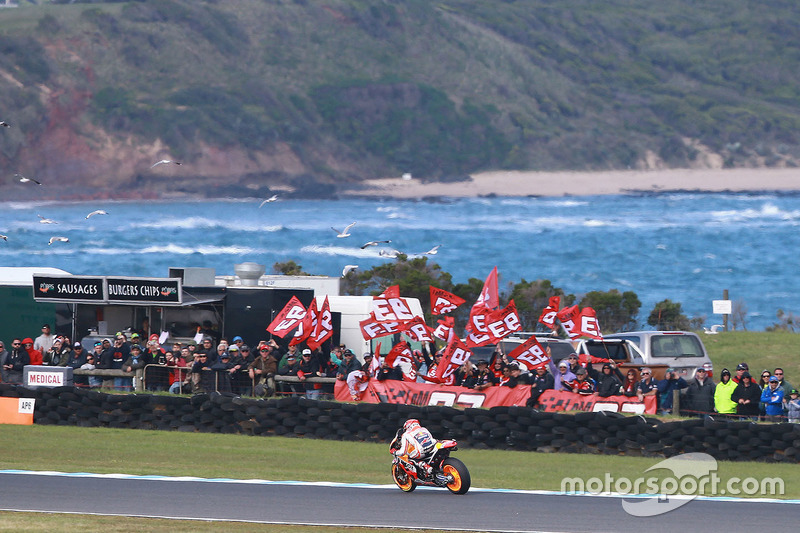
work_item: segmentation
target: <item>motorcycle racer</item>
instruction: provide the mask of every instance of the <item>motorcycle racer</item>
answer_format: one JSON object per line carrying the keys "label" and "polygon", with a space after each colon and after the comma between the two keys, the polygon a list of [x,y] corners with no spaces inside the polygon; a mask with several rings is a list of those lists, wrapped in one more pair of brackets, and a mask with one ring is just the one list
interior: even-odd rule
{"label": "motorcycle racer", "polygon": [[399,459],[412,464],[429,475],[432,471],[432,467],[424,461],[434,452],[437,441],[427,429],[420,425],[418,419],[408,419],[398,431],[396,437],[392,442],[390,447]]}

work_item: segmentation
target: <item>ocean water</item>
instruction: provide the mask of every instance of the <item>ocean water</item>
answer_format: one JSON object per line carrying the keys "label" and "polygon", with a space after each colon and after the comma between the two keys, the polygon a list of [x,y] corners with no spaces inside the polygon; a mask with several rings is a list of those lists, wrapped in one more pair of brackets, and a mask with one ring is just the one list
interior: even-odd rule
{"label": "ocean water", "polygon": [[[438,254],[429,256],[459,283],[472,277],[482,279],[497,265],[502,286],[524,280],[549,279],[556,286],[577,295],[594,290],[633,290],[642,302],[639,319],[643,324],[655,303],[667,298],[681,303],[688,317],[706,316],[705,325],[721,323],[722,316],[712,314],[712,303],[728,289],[731,300],[742,300],[747,307],[746,328],[759,331],[777,322],[776,310],[800,313],[799,248],[800,194],[665,193],[661,194],[541,198],[511,198],[446,199],[436,202],[352,199],[340,200],[281,200],[259,207],[260,200],[65,203],[0,203],[0,233],[9,237],[0,243],[0,266],[44,266],[61,268],[73,274],[166,277],[170,267],[213,267],[218,275],[233,274],[234,264],[249,261],[265,264],[269,273],[274,262],[294,260],[311,274],[339,276],[348,263],[364,270],[393,259],[380,255],[380,250],[420,254],[439,244]],[[339,229],[355,221],[350,237],[338,239],[331,227]],[[360,249],[369,240],[392,240],[391,244]],[[71,242],[47,244],[51,236],[67,236]],[[105,209],[109,214],[84,218],[94,209]],[[56,220],[58,224],[41,224],[37,215]]]}

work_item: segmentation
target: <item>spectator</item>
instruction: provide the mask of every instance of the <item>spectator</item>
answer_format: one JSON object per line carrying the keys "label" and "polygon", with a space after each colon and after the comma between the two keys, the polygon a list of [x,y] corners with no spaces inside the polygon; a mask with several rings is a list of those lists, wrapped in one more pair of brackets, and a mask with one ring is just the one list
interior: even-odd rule
{"label": "spectator", "polygon": [[492,360],[491,372],[492,372],[495,378],[495,383],[499,384],[504,377],[504,368],[506,364],[501,355],[496,355]]}
{"label": "spectator", "polygon": [[[81,343],[76,341],[73,346],[71,352],[71,356],[64,366],[68,366],[75,370],[79,369],[87,362],[87,355],[85,352]],[[86,387],[89,385],[88,376],[82,376],[74,375],[73,382],[77,387]]]}
{"label": "spectator", "polygon": [[471,382],[469,388],[480,391],[485,390],[493,386],[497,386],[499,382],[492,372],[488,369],[488,361],[484,359],[477,360],[476,368]]}
{"label": "spectator", "polygon": [[298,348],[297,345],[291,345],[287,347],[287,352],[283,355],[279,361],[278,366],[279,369],[286,365],[288,360],[289,356],[294,356],[296,360],[300,356],[297,352]]}
{"label": "spectator", "polygon": [[532,377],[531,382],[531,394],[526,404],[529,407],[535,407],[537,404],[540,396],[547,390],[552,390],[554,387],[554,379],[552,375],[547,372],[547,368],[543,365],[536,368],[535,373]]}
{"label": "spectator", "polygon": [[505,387],[514,388],[520,385],[530,385],[529,374],[523,374],[519,363],[515,362],[508,363],[509,373],[508,379],[504,385]]}
{"label": "spectator", "polygon": [[168,360],[165,352],[160,346],[158,340],[148,340],[148,352],[144,354],[143,358],[147,366],[144,371],[145,372],[143,377],[149,391],[167,391],[169,388],[169,378],[171,373],[167,367]]}
{"label": "spectator", "polygon": [[702,367],[698,367],[695,374],[695,378],[690,381],[684,394],[685,402],[685,407],[681,407],[682,414],[704,417],[713,412],[714,404],[714,400],[715,384],[708,378],[706,369]]}
{"label": "spectator", "polygon": [[607,362],[602,365],[601,371],[596,379],[598,397],[607,397],[620,394],[623,377],[615,363],[611,362]]}
{"label": "spectator", "polygon": [[589,395],[595,393],[596,389],[596,382],[588,376],[587,368],[579,367],[576,371],[574,380],[563,382],[563,385],[569,388],[572,392],[584,395]]}
{"label": "spectator", "polygon": [[342,362],[343,358],[343,353],[345,349],[345,345],[338,345],[333,348],[330,354],[329,358],[332,365],[336,365],[336,368]]}
{"label": "spectator", "polygon": [[231,362],[231,356],[229,352],[225,350],[218,350],[218,360],[210,368],[215,372],[216,386],[216,390],[221,393],[232,393],[231,376],[231,372],[233,368],[233,364]]}
{"label": "spectator", "polygon": [[777,377],[779,381],[779,387],[784,393],[784,397],[787,401],[789,397],[789,391],[795,388],[789,382],[784,379],[784,372],[782,368],[779,367],[774,369],[773,375]]}
{"label": "spectator", "polygon": [[569,365],[569,370],[577,376],[577,370],[582,367],[580,363],[578,355],[575,353],[570,353],[566,359]]}
{"label": "spectator", "polygon": [[237,335],[233,337],[232,342],[233,344],[237,346],[240,352],[244,344],[244,341],[242,337]]}
{"label": "spectator", "polygon": [[123,386],[129,390],[132,384],[134,391],[139,392],[143,390],[143,376],[146,357],[142,355],[141,347],[136,343],[130,347],[130,354],[122,366],[122,370],[134,374],[133,378],[117,378],[125,381]]}
{"label": "spectator", "polygon": [[[95,370],[96,368],[97,359],[94,353],[88,353],[86,357],[86,362],[79,368],[82,370]],[[103,383],[103,379],[98,376],[88,375],[90,376],[84,376],[88,378],[88,386],[93,389],[100,388]],[[97,343],[98,347],[102,348],[102,343]]]}
{"label": "spectator", "polygon": [[637,387],[639,379],[638,372],[633,368],[627,370],[625,379],[622,385],[622,394],[627,397],[637,396]]}
{"label": "spectator", "polygon": [[468,385],[473,381],[474,377],[474,365],[468,360],[455,370],[454,375],[454,381],[453,385],[458,386],[463,386],[469,388]]}
{"label": "spectator", "polygon": [[761,402],[765,403],[765,410],[766,420],[772,422],[780,422],[783,415],[783,403],[784,395],[783,390],[779,388],[780,381],[777,376],[773,375],[769,379],[769,384],[767,388],[762,391]]}
{"label": "spectator", "polygon": [[232,365],[233,363],[232,382],[233,392],[240,395],[250,394],[252,388],[250,379],[248,375],[248,370],[249,366],[254,360],[248,345],[235,343],[231,348],[238,345],[238,350],[232,352]]}
{"label": "spectator", "polygon": [[67,347],[63,346],[63,337],[55,337],[51,346],[50,349],[43,353],[42,360],[42,366],[65,366],[71,357],[71,350]]}
{"label": "spectator", "polygon": [[167,366],[172,368],[169,374],[169,392],[175,394],[186,392],[189,388],[188,374],[186,370],[188,366],[187,358],[190,354],[188,347],[184,347],[178,352],[166,352]]}
{"label": "spectator", "polygon": [[360,401],[363,393],[368,388],[368,382],[370,379],[369,375],[361,370],[357,370],[349,373],[346,380],[351,397],[355,401]]}
{"label": "spectator", "polygon": [[349,349],[345,349],[342,354],[343,360],[339,367],[336,377],[339,380],[346,380],[349,373],[360,369],[361,364],[359,362],[355,357],[353,351]]}
{"label": "spectator", "polygon": [[652,396],[656,398],[656,403],[658,400],[658,386],[656,381],[652,377],[652,372],[650,368],[643,368],[640,374],[641,378],[639,382],[637,383],[636,394],[640,401],[644,401],[644,398]]}
{"label": "spectator", "polygon": [[192,392],[196,393],[201,392],[210,393],[215,391],[215,373],[208,361],[208,355],[204,352],[198,352],[195,356],[191,369],[192,379]]}
{"label": "spectator", "polygon": [[306,348],[302,352],[300,367],[297,374],[298,378],[303,382],[306,399],[318,399],[321,393],[322,385],[320,382],[315,383],[306,381],[309,378],[324,377],[324,373],[321,365],[318,359],[314,357],[310,349]]}
{"label": "spectator", "polygon": [[800,398],[798,398],[798,391],[795,389],[791,389],[789,392],[789,399],[786,403],[787,410],[788,422],[796,424],[800,423]]}
{"label": "spectator", "polygon": [[[769,387],[769,379],[772,375],[771,372],[766,369],[762,371],[761,376],[758,382],[759,388],[762,392]],[[759,413],[761,420],[765,419],[765,404],[759,401]]]}
{"label": "spectator", "polygon": [[[111,357],[111,364],[110,368],[118,370],[122,369],[125,362],[130,355],[129,349],[124,344],[125,340],[123,335],[118,335],[115,339],[110,353]],[[115,390],[121,391],[124,390],[129,390],[131,379],[126,377],[115,377],[113,381]]]}
{"label": "spectator", "polygon": [[5,344],[0,340],[0,382],[7,382],[7,371],[5,367],[6,366],[9,353],[5,348]]}
{"label": "spectator", "polygon": [[252,362],[248,367],[248,374],[253,385],[253,395],[259,397],[269,397],[274,395],[275,391],[275,381],[274,377],[277,372],[277,366],[278,362],[272,354],[273,350],[271,346],[265,344],[260,347],[259,352],[259,357]]}
{"label": "spectator", "polygon": [[[290,377],[291,376],[297,377],[300,365],[295,355],[289,355],[286,361],[286,365],[282,367],[278,366],[278,375]],[[303,394],[304,388],[302,384],[298,382],[281,382],[282,394]]]}
{"label": "spectator", "polygon": [[[732,395],[738,384],[731,379],[731,372],[726,368],[721,371],[720,377],[721,381],[715,386],[714,401],[715,409],[717,413],[728,416],[736,414],[737,403],[732,400]],[[738,376],[741,381],[743,373]]]}
{"label": "spectator", "polygon": [[217,353],[213,346],[213,339],[209,336],[207,336],[202,339],[201,346],[197,347],[193,355],[195,356],[200,353],[205,353],[207,357],[206,360],[209,364],[216,360]]}
{"label": "spectator", "polygon": [[[388,365],[385,358],[381,361],[381,365],[377,373],[376,380],[381,381],[391,380],[402,381],[403,379],[403,374],[399,367],[392,367]],[[370,372],[364,371],[368,373]]]}
{"label": "spectator", "polygon": [[130,344],[133,345],[133,344],[137,344],[141,346],[143,344],[141,335],[139,333],[135,332],[131,334]]}
{"label": "spectator", "polygon": [[688,387],[687,382],[672,368],[668,368],[665,374],[665,379],[658,381],[657,386],[659,398],[659,408],[662,415],[672,414],[673,410],[674,391],[684,389]]}
{"label": "spectator", "polygon": [[741,381],[741,377],[744,372],[749,372],[749,367],[746,363],[742,362],[737,365],[736,370],[736,375],[732,379],[733,382],[738,385]]}
{"label": "spectator", "polygon": [[33,344],[33,339],[29,338],[23,338],[22,342],[23,346],[27,352],[30,361],[29,365],[42,365],[43,359],[43,354],[38,350],[34,349]]}
{"label": "spectator", "polygon": [[760,414],[760,401],[762,390],[753,380],[749,372],[744,372],[741,376],[741,382],[738,384],[731,397],[732,401],[736,402],[737,406],[737,415],[741,417],[746,417],[757,421]]}
{"label": "spectator", "polygon": [[22,384],[24,366],[30,364],[30,359],[27,351],[19,338],[12,339],[12,348],[7,357],[4,366],[6,373],[7,382],[14,384]]}
{"label": "spectator", "polygon": [[[380,366],[376,365],[377,367],[373,369],[373,356],[370,352],[366,352],[362,355],[364,362],[362,365],[361,370],[369,374],[371,378],[376,377],[380,369]],[[402,368],[401,371],[402,376]]]}
{"label": "spectator", "polygon": [[[560,360],[557,369],[550,358],[547,364],[554,378],[554,390],[561,391],[571,391],[571,388],[565,385],[566,382],[573,382],[577,376],[569,370],[570,366],[567,360]],[[547,349],[549,354],[549,346]]]}
{"label": "spectator", "polygon": [[33,348],[43,354],[49,350],[52,346],[55,340],[54,336],[51,332],[51,328],[49,324],[44,324],[41,329],[42,334],[36,338],[33,342]]}

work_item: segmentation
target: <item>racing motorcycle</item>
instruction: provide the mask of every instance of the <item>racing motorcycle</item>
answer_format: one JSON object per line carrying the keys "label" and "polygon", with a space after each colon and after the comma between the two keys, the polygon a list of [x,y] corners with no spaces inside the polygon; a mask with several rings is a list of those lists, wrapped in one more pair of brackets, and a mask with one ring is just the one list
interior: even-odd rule
{"label": "racing motorcycle", "polygon": [[[393,478],[398,487],[405,492],[413,492],[418,485],[445,487],[455,494],[464,494],[469,490],[471,483],[469,471],[462,461],[449,456],[451,452],[457,450],[457,442],[453,440],[436,441],[434,452],[428,459],[418,462],[419,467],[410,461],[396,456],[393,452],[399,445],[395,439],[390,446],[390,452],[393,456],[391,471]],[[425,468],[426,464],[431,469]]]}

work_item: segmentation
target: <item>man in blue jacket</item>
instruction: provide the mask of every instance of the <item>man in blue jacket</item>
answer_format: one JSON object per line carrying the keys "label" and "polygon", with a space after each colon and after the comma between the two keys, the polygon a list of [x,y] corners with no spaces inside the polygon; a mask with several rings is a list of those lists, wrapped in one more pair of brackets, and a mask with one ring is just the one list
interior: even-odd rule
{"label": "man in blue jacket", "polygon": [[783,407],[784,391],[779,386],[779,379],[774,375],[769,378],[769,385],[763,391],[761,397],[761,402],[765,404],[765,412],[767,421],[780,422],[783,417]]}

